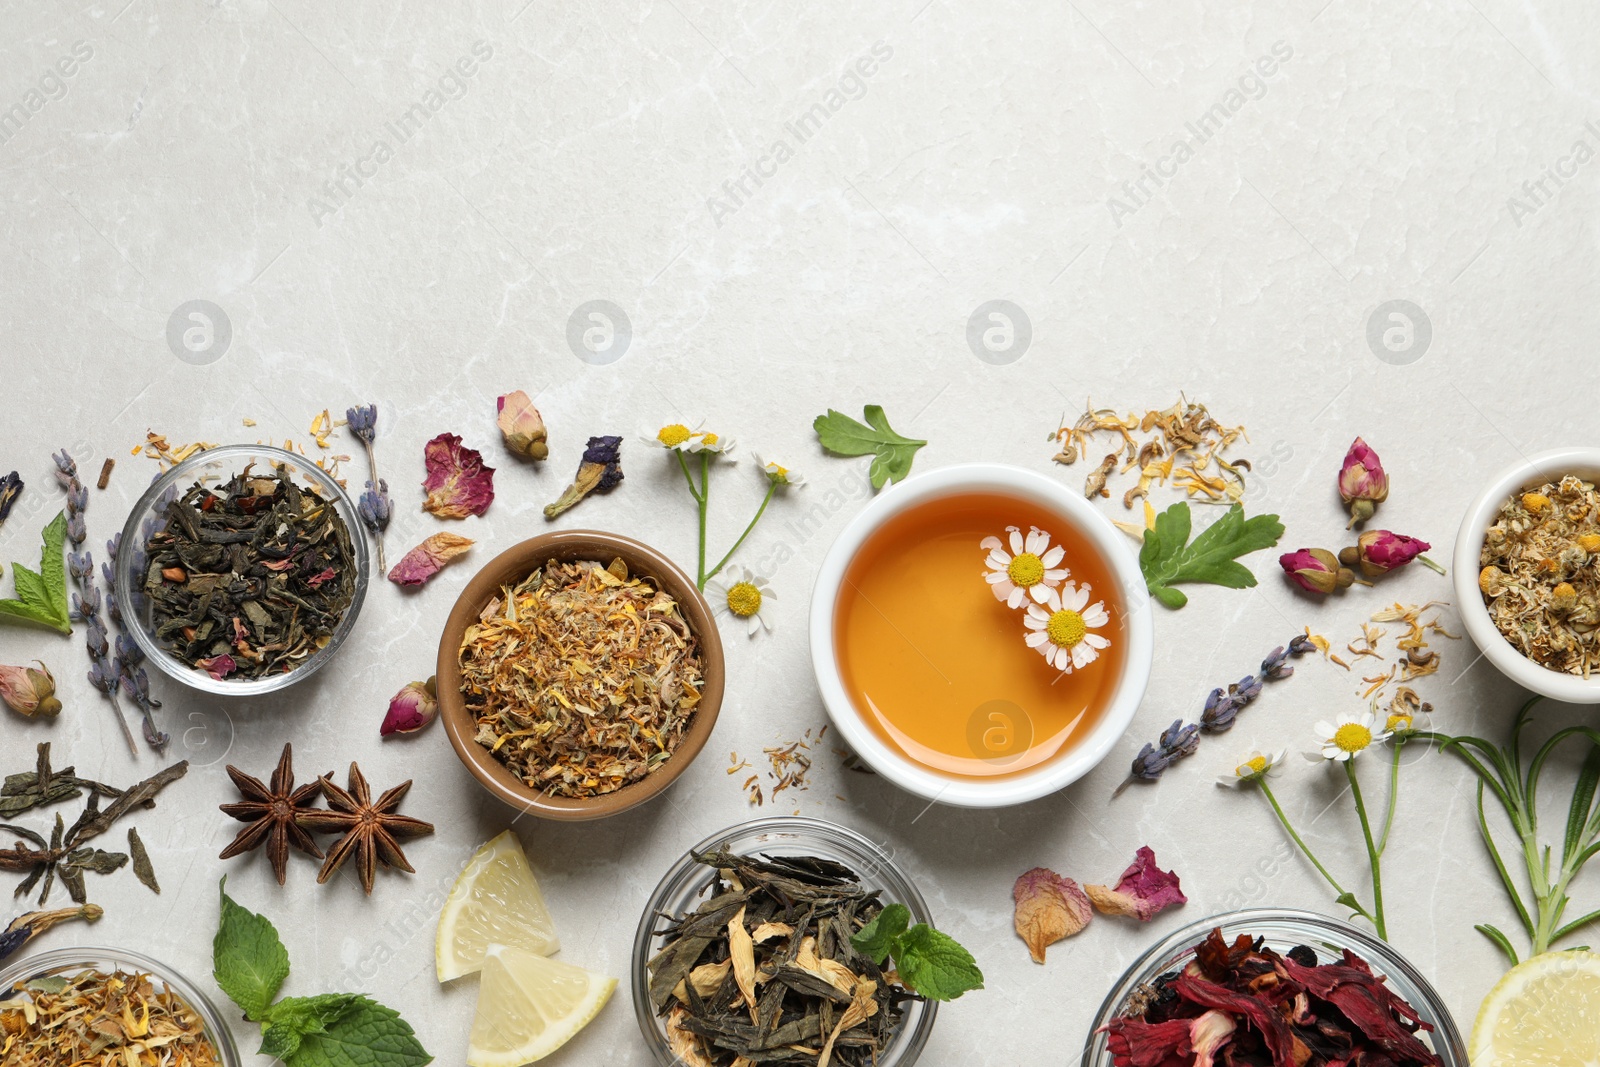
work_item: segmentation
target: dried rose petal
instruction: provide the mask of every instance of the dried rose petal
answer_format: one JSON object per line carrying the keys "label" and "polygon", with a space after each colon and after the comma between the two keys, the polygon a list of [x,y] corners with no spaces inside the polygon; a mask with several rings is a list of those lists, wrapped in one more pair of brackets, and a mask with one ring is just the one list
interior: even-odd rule
{"label": "dried rose petal", "polygon": [[427,443],[424,450],[427,476],[422,486],[428,494],[422,508],[441,518],[464,518],[470,515],[482,515],[494,500],[493,477],[494,469],[484,465],[480,452],[462,446],[460,436],[444,433]]}
{"label": "dried rose petal", "polygon": [[1155,855],[1148,846],[1141,846],[1137,851],[1134,863],[1125,870],[1114,890],[1098,885],[1087,885],[1085,891],[1097,910],[1105,914],[1130,916],[1148,922],[1168,906],[1186,903],[1187,899],[1181,890],[1178,876],[1174,872],[1160,870],[1156,865]]}
{"label": "dried rose petal", "polygon": [[223,680],[237,669],[237,663],[231,655],[225,653],[218,656],[197,660],[195,665],[203,670],[216,680]]}
{"label": "dried rose petal", "polygon": [[466,552],[475,543],[470,539],[449,533],[439,533],[431,536],[409,552],[388,574],[388,579],[402,586],[417,586],[425,583],[446,564]]}
{"label": "dried rose petal", "polygon": [[1026,872],[1016,880],[1013,891],[1015,930],[1027,945],[1033,960],[1042,965],[1045,961],[1045,950],[1049,945],[1080,932],[1093,917],[1089,901],[1077,883],[1046,868],[1038,867]]}

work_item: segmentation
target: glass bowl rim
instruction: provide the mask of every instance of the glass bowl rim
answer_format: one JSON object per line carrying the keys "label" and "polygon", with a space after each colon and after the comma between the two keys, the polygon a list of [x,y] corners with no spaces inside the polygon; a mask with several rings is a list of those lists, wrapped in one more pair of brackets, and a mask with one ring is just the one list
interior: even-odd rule
{"label": "glass bowl rim", "polygon": [[[905,905],[912,914],[912,922],[933,922],[925,898],[885,848],[858,831],[839,824],[804,816],[768,816],[736,823],[706,837],[687,849],[671,864],[647,900],[638,925],[630,961],[629,983],[637,1020],[651,1054],[662,1067],[675,1067],[681,1062],[669,1052],[663,1026],[648,999],[648,961],[653,955],[654,929],[660,908],[667,897],[688,891],[701,865],[692,856],[734,838],[777,833],[793,834],[801,844],[810,837],[860,852],[872,858],[878,869],[878,879],[892,887],[896,901]],[[911,1067],[923,1051],[935,1021],[939,1004],[932,1000],[916,1001],[921,1010],[909,1026],[902,1023],[903,1045],[905,1059],[895,1061],[903,1067]]]}
{"label": "glass bowl rim", "polygon": [[[1397,976],[1419,994],[1435,1025],[1431,1038],[1435,1051],[1448,1067],[1467,1067],[1468,1061],[1464,1043],[1452,1013],[1430,981],[1391,944],[1353,925],[1335,917],[1301,909],[1279,908],[1250,908],[1215,914],[1195,921],[1167,935],[1138,955],[1116,980],[1098,1008],[1086,1036],[1081,1061],[1082,1067],[1091,1067],[1106,1050],[1099,1029],[1109,1021],[1154,964],[1196,944],[1213,928],[1246,927],[1253,922],[1304,928],[1309,935],[1319,930],[1336,940],[1350,943],[1381,976]],[[1248,929],[1240,928],[1236,933],[1249,933]]]}
{"label": "glass bowl rim", "polygon": [[[279,691],[315,674],[333,658],[353,630],[367,594],[370,551],[366,531],[355,506],[345,489],[311,458],[273,445],[231,444],[204,449],[157,477],[134,504],[122,529],[117,560],[115,575],[118,603],[124,606],[125,629],[148,658],[166,675],[194,689],[220,696],[252,697]],[[246,457],[269,460],[273,467],[285,462],[314,483],[339,513],[350,533],[357,579],[352,599],[326,645],[293,670],[257,679],[235,681],[214,679],[204,672],[180,664],[159,644],[133,613],[131,596],[133,588],[132,563],[144,516],[152,513],[161,493],[190,478],[195,470],[221,460]]]}
{"label": "glass bowl rim", "polygon": [[54,948],[0,964],[0,996],[5,996],[16,982],[44,971],[58,973],[73,966],[92,967],[105,963],[115,964],[114,969],[131,969],[158,979],[165,987],[174,992],[199,1015],[215,1045],[223,1067],[242,1067],[243,1063],[232,1033],[224,1017],[204,991],[182,973],[164,962],[132,950],[107,946],[85,945]]}

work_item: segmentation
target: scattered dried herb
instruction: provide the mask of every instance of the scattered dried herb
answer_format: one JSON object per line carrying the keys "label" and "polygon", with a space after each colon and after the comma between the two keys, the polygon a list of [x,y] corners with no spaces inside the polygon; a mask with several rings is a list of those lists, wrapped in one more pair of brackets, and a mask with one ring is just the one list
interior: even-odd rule
{"label": "scattered dried herb", "polygon": [[71,633],[64,554],[64,548],[67,538],[67,517],[63,510],[43,529],[40,569],[36,572],[19,563],[14,563],[12,568],[16,599],[0,599],[0,622],[25,622],[48,627],[67,634]]}
{"label": "scattered dried herb", "polygon": [[453,560],[464,554],[474,544],[472,540],[452,533],[442,532],[432,535],[405,555],[388,574],[389,580],[401,586],[413,587],[425,584],[441,569]]}
{"label": "scattered dried herb", "polygon": [[80,920],[92,922],[102,917],[104,910],[97,905],[86,904],[75,907],[50,911],[36,911],[23,914],[12,921],[0,934],[0,962],[13,955],[34,938],[56,925],[64,922]]}
{"label": "scattered dried herb", "polygon": [[0,478],[0,528],[4,525],[10,514],[25,485],[17,471],[13,471]]}
{"label": "scattered dried herb", "polygon": [[4,1063],[9,1067],[57,1067],[69,1064],[114,1065],[118,1067],[224,1067],[224,1062],[195,1009],[171,990],[157,987],[149,975],[119,971],[109,973],[88,968],[70,977],[63,975],[20,980],[10,991],[11,998],[0,1002],[0,1032],[6,1035]]}
{"label": "scattered dried herb", "polygon": [[481,452],[463,446],[461,436],[444,433],[426,443],[424,453],[427,475],[422,487],[427,494],[422,508],[438,517],[461,519],[473,515],[482,515],[494,501],[493,477],[494,469],[483,464]]}
{"label": "scattered dried herb", "polygon": [[0,817],[11,817],[31,809],[78,798],[85,789],[107,798],[119,797],[122,791],[95,781],[77,777],[72,766],[58,771],[52,769],[50,761],[51,744],[45,741],[37,746],[35,771],[8,775],[0,786]]}
{"label": "scattered dried herb", "polygon": [[367,458],[370,478],[366,483],[366,489],[359,499],[357,509],[364,525],[374,534],[379,574],[387,574],[388,570],[385,558],[383,534],[387,527],[392,513],[386,480],[380,478],[377,472],[374,449],[378,411],[376,404],[350,406],[346,412],[346,425],[362,444]]}
{"label": "scattered dried herb", "polygon": [[130,454],[136,456],[142,453],[147,457],[155,459],[164,471],[183,462],[199,452],[217,447],[216,443],[199,441],[177,446],[170,445],[165,436],[151,431],[147,431],[145,443],[133,447]]}
{"label": "scattered dried herb", "polygon": [[265,844],[268,858],[280,886],[285,884],[289,849],[291,845],[316,859],[324,859],[324,854],[304,828],[301,820],[321,793],[321,783],[315,780],[296,789],[294,785],[291,744],[286,743],[268,785],[229,764],[225,769],[243,798],[242,802],[221,805],[221,811],[234,818],[249,823],[220,855],[219,859],[230,859]]}
{"label": "scattered dried herb", "polygon": [[621,482],[624,476],[620,463],[621,436],[590,436],[573,481],[557,500],[544,508],[543,513],[547,520],[553,520],[592,492],[608,492]]}
{"label": "scattered dried herb", "polygon": [[154,869],[144,845],[135,828],[130,827],[128,831],[129,850],[133,871],[141,883],[158,895],[161,891]]}
{"label": "scattered dried herb", "polygon": [[1248,588],[1257,585],[1255,577],[1236,557],[1275,545],[1285,529],[1276,515],[1260,515],[1246,519],[1241,505],[1235,504],[1190,542],[1191,514],[1188,502],[1178,502],[1156,516],[1152,529],[1146,532],[1140,554],[1140,566],[1152,596],[1171,609],[1186,605],[1187,595],[1171,587],[1177,583],[1202,582],[1233,588]]}
{"label": "scattered dried herb", "polygon": [[104,491],[108,486],[110,478],[115,466],[115,458],[108,456],[103,463],[101,471],[97,481],[97,488]]}
{"label": "scattered dried herb", "polygon": [[326,775],[319,779],[321,790],[329,806],[328,810],[308,810],[297,816],[298,825],[320,833],[339,833],[344,836],[329,849],[317,880],[319,885],[326,883],[353,854],[356,858],[358,875],[365,894],[371,895],[378,866],[415,873],[400,848],[400,842],[433,833],[435,827],[421,820],[397,814],[396,810],[412,784],[410,779],[384,793],[373,803],[367,780],[353,761],[348,773],[348,790],[337,788]]}
{"label": "scattered dried herb", "polygon": [[252,465],[215,490],[199,482],[165,509],[165,525],[147,538],[144,592],[151,602],[154,634],[178,660],[222,678],[234,674],[251,679],[291,671],[327,644],[353,599],[356,581],[351,533],[331,502],[294,483],[286,467],[269,476],[251,474]]}
{"label": "scattered dried herb", "polygon": [[899,482],[909,475],[916,452],[927,444],[926,440],[908,438],[895,432],[889,424],[881,405],[866,405],[863,410],[864,424],[831,408],[813,421],[813,427],[823,448],[838,455],[850,457],[870,454],[874,457],[867,471],[874,489],[880,489],[890,481]]}
{"label": "scattered dried herb", "polygon": [[552,796],[583,797],[609,793],[640,780],[669,759],[685,734],[703,686],[698,637],[687,624],[675,599],[645,578],[630,575],[620,558],[607,567],[593,561],[551,561],[514,587],[505,586],[464,633],[460,650],[463,697],[476,722],[475,738],[527,785]]}
{"label": "scattered dried herb", "polygon": [[[1204,405],[1181,399],[1167,409],[1120,416],[1113,410],[1087,408],[1071,427],[1064,424],[1049,436],[1060,448],[1053,461],[1069,466],[1086,454],[1095,434],[1112,434],[1117,444],[1086,481],[1085,496],[1110,496],[1107,482],[1112,472],[1138,469],[1138,483],[1123,494],[1124,506],[1131,509],[1135,500],[1148,497],[1150,487],[1170,481],[1190,498],[1213,503],[1242,501],[1245,485],[1244,473],[1252,470],[1249,460],[1224,458],[1222,454],[1241,438],[1247,440],[1243,426],[1227,427],[1216,422]],[[1133,434],[1149,435],[1141,442]],[[1207,474],[1214,462],[1217,474]]]}
{"label": "scattered dried herb", "polygon": [[1479,585],[1491,617],[1500,633],[1527,658],[1550,669],[1588,678],[1600,660],[1600,554],[1600,494],[1594,483],[1570,475],[1509,498],[1486,533],[1480,556]]}

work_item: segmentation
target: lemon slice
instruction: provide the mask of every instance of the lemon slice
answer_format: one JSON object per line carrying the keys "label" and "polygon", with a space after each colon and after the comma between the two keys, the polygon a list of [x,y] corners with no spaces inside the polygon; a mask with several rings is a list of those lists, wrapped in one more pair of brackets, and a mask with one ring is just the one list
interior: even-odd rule
{"label": "lemon slice", "polygon": [[1581,1067],[1600,1064],[1600,974],[1600,953],[1586,951],[1548,952],[1521,963],[1506,974],[1484,1000],[1473,1028],[1469,1058],[1474,1067]]}
{"label": "lemon slice", "polygon": [[458,877],[441,912],[436,938],[436,969],[439,982],[447,981],[480,970],[489,945],[500,944],[547,956],[557,951],[560,945],[542,894],[515,833],[507,830],[480,848]]}
{"label": "lemon slice", "polygon": [[495,945],[488,949],[482,968],[480,991],[466,1058],[469,1067],[520,1067],[549,1055],[570,1040],[599,1013],[616,987],[616,980],[517,948]]}

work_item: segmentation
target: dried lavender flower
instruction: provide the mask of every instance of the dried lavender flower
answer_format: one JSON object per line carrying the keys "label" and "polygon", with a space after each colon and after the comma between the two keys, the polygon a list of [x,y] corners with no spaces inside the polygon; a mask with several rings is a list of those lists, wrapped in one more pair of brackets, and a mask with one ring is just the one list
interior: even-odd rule
{"label": "dried lavender flower", "polygon": [[363,523],[374,535],[377,546],[379,568],[382,573],[387,573],[386,561],[384,557],[383,534],[389,524],[392,514],[391,502],[388,494],[386,480],[379,479],[375,488],[372,481],[366,481],[366,489],[358,499],[357,510]]}
{"label": "dried lavender flower", "polygon": [[1284,646],[1278,646],[1262,662],[1260,668],[1263,676],[1270,680],[1279,680],[1292,676],[1294,668],[1287,664],[1289,654]]}
{"label": "dried lavender flower", "polygon": [[377,413],[377,405],[375,404],[357,405],[347,409],[346,416],[350,430],[365,444],[370,446],[375,440]]}
{"label": "dried lavender flower", "polygon": [[71,484],[77,477],[77,465],[65,448],[58,453],[51,456],[56,467],[55,476],[60,486],[64,489],[70,488]]}

